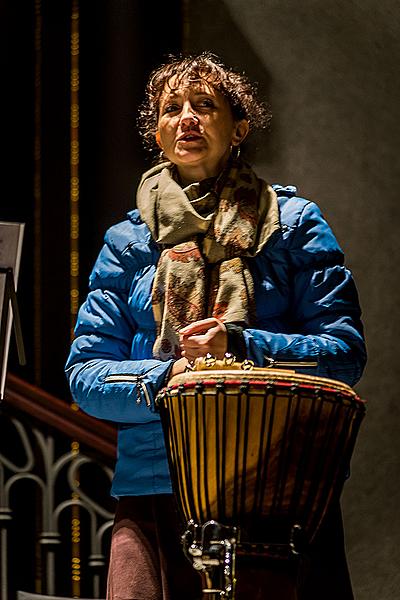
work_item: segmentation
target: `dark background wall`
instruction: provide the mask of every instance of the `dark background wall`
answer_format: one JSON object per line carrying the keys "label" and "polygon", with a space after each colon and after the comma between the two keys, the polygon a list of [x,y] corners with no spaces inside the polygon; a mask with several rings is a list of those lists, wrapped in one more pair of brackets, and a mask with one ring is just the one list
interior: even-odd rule
{"label": "dark background wall", "polygon": [[[11,345],[10,366],[13,372],[68,400],[69,394],[63,371],[70,343],[70,153],[71,17],[74,0],[0,0],[0,54],[3,83],[1,98],[3,110],[1,177],[0,220],[24,222],[26,226],[19,285],[19,301],[28,365],[22,368],[18,366],[15,344]],[[139,104],[143,101],[145,84],[151,71],[170,53],[180,51],[182,46],[182,17],[181,2],[177,0],[155,7],[153,3],[136,0],[98,0],[91,2],[75,0],[79,20],[79,284],[80,300],[86,296],[89,272],[101,247],[105,230],[112,224],[124,218],[127,211],[134,207],[137,178],[151,163],[144,153],[136,126]],[[34,193],[35,177],[39,179],[39,190]]]}
{"label": "dark background wall", "polygon": [[[119,220],[132,205],[138,174],[148,166],[137,135],[135,121],[147,74],[168,52],[179,50],[183,43],[187,51],[212,50],[259,81],[261,91],[271,104],[274,114],[271,133],[255,138],[247,150],[259,173],[271,182],[294,183],[304,195],[318,202],[340,241],[359,288],[369,351],[369,364],[357,391],[369,402],[368,415],[361,432],[343,500],[350,565],[357,600],[391,600],[400,596],[400,568],[397,542],[400,536],[399,443],[399,406],[397,392],[399,277],[398,204],[400,169],[397,153],[400,146],[399,108],[400,12],[396,0],[189,0],[155,4],[131,0],[80,1],[80,292],[84,297],[88,274],[106,227]],[[69,342],[69,130],[70,21],[71,0],[33,2],[2,0],[0,7],[0,52],[3,72],[2,191],[0,202],[0,219],[27,222],[19,295],[29,366],[19,369],[12,351],[11,368],[25,378],[42,384],[44,388],[68,399],[62,370]],[[40,6],[42,22],[41,127],[42,220],[40,240],[34,236],[33,158],[34,124],[35,7]],[[34,303],[34,248],[40,255],[42,301],[39,307]],[[33,325],[40,318],[40,368],[35,368],[34,357],[38,350]]]}
{"label": "dark background wall", "polygon": [[256,140],[257,152],[251,151],[259,170],[269,181],[296,184],[301,194],[318,202],[341,243],[357,282],[364,316],[370,362],[357,390],[369,403],[368,414],[360,435],[353,462],[351,479],[346,486],[343,500],[349,561],[357,600],[388,600],[400,597],[400,559],[398,541],[400,537],[399,434],[398,372],[399,300],[399,244],[400,128],[399,124],[400,84],[398,69],[400,62],[400,11],[396,0],[268,0],[261,2],[257,0],[192,0],[189,4],[189,33],[186,49],[193,51],[211,49],[258,80],[272,107],[274,115],[271,133]]}

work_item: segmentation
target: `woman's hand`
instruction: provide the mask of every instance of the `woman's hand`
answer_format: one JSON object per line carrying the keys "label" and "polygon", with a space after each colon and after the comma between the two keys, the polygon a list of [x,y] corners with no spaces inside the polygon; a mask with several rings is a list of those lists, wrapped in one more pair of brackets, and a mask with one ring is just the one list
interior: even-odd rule
{"label": "woman's hand", "polygon": [[188,359],[183,357],[174,362],[170,372],[169,379],[176,375],[180,374],[184,372],[189,363]]}
{"label": "woman's hand", "polygon": [[227,351],[227,331],[223,322],[218,319],[213,317],[195,322],[185,327],[179,331],[182,356],[191,361],[199,357],[204,357],[209,353],[217,358],[222,359]]}

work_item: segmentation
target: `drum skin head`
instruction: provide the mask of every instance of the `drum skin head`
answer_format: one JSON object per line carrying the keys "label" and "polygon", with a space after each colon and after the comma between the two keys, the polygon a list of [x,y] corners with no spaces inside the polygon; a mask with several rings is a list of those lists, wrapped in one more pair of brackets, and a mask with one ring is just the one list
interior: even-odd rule
{"label": "drum skin head", "polygon": [[190,371],[177,375],[170,379],[168,387],[193,382],[218,379],[219,380],[234,380],[239,377],[241,382],[253,380],[259,380],[265,383],[282,381],[286,384],[297,384],[303,386],[310,385],[315,388],[317,387],[345,393],[362,402],[352,388],[343,382],[337,380],[315,376],[297,373],[293,370],[285,369],[259,368],[255,367],[246,371],[242,369],[240,363],[234,363],[238,366],[234,368],[220,368],[222,361],[217,361],[215,367],[202,370],[196,370]]}

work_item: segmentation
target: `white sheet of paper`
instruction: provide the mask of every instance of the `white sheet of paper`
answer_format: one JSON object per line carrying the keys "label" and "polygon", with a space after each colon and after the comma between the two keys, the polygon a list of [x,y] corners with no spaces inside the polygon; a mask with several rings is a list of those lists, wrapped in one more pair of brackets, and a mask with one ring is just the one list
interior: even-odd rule
{"label": "white sheet of paper", "polygon": [[[24,223],[0,222],[0,268],[13,268],[15,290],[17,288],[17,284],[21,257],[23,236],[24,232]],[[12,327],[12,311],[10,302],[9,313],[6,328],[5,349],[4,347],[3,363],[1,366],[0,393],[0,398],[3,400],[7,368],[7,364]],[[0,274],[0,311],[3,306],[5,291],[6,274]]]}

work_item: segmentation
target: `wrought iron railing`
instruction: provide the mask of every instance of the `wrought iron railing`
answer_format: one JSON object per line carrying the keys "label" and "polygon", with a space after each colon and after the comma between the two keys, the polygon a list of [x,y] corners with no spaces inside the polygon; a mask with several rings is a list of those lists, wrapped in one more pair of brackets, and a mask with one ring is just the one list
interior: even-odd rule
{"label": "wrought iron railing", "polygon": [[[17,589],[51,595],[72,596],[72,589],[79,589],[81,596],[97,598],[104,596],[109,543],[114,507],[109,491],[115,448],[116,432],[110,424],[98,421],[78,411],[67,403],[9,374],[5,400],[0,417],[0,600],[15,600]],[[75,554],[79,542],[79,557]]]}

